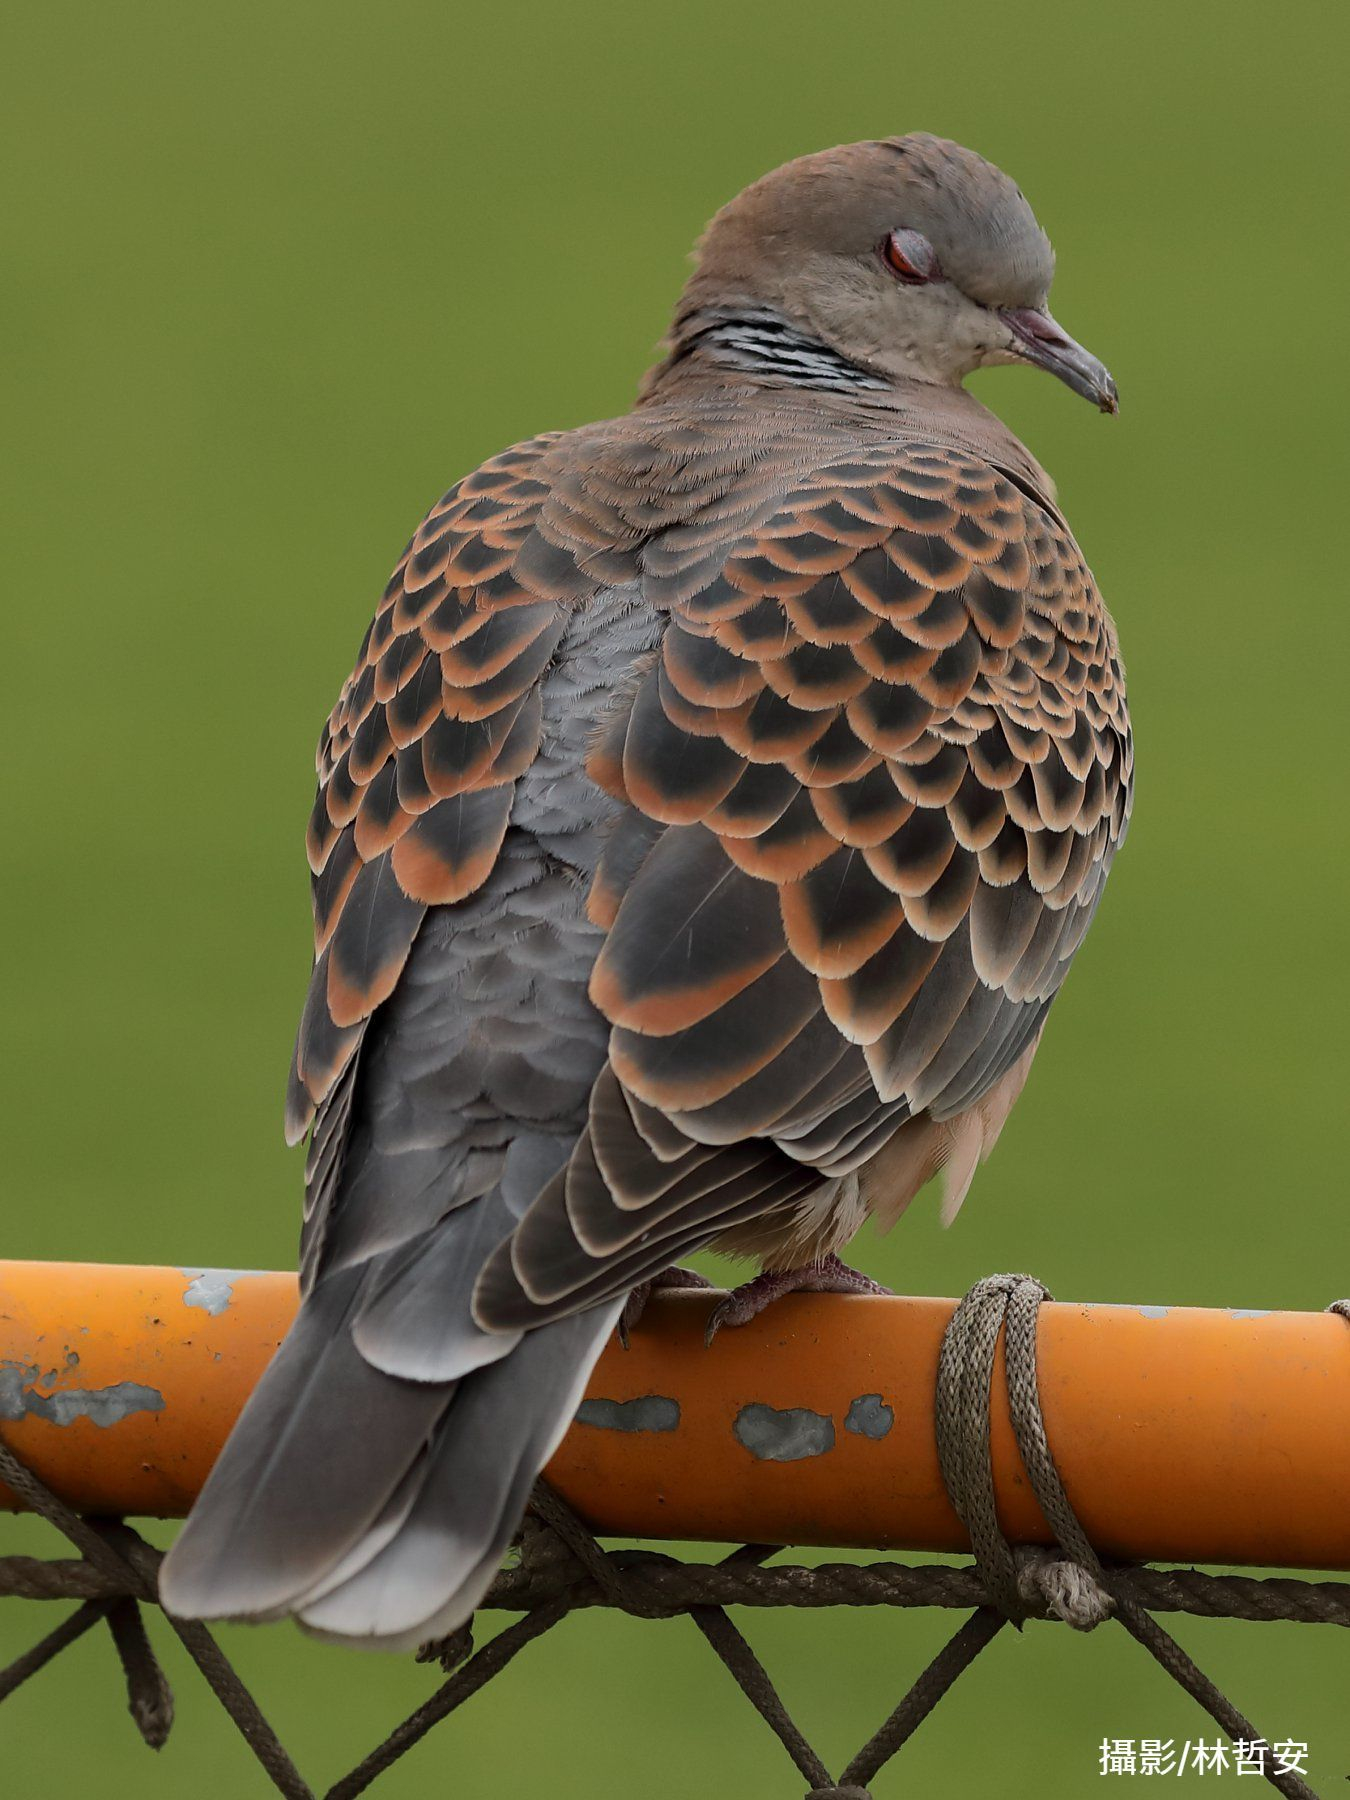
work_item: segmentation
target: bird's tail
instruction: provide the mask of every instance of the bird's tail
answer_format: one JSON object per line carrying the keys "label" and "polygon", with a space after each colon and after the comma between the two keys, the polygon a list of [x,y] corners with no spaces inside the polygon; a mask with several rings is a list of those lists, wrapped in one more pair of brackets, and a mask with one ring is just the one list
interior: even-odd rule
{"label": "bird's tail", "polygon": [[[399,1283],[391,1284],[387,1256],[321,1277],[247,1406],[160,1572],[165,1609],[178,1616],[261,1620],[292,1615],[317,1635],[402,1650],[451,1633],[471,1615],[501,1564],[539,1472],[563,1436],[622,1302],[616,1301],[485,1347],[467,1321],[464,1296],[441,1293],[448,1332],[441,1357],[421,1352],[415,1360],[436,1378],[413,1379],[371,1361],[399,1362],[389,1316],[398,1317]],[[424,1318],[436,1283],[410,1283],[410,1301]]]}

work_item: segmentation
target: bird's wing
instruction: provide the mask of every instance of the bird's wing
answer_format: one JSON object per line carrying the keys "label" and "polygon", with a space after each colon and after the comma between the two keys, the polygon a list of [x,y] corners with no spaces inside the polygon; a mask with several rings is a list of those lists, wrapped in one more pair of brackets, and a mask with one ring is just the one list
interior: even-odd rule
{"label": "bird's wing", "polygon": [[1014,477],[952,447],[892,444],[827,464],[718,557],[671,532],[645,562],[648,595],[671,614],[660,653],[594,748],[591,775],[626,805],[595,877],[590,909],[609,932],[591,977],[591,998],[612,1023],[609,1060],[569,1167],[548,1186],[478,1280],[476,1314],[489,1329],[535,1323],[624,1290],[695,1245],[861,1165],[912,1115],[952,1118],[982,1100],[1030,1044],[1086,930],[1129,815],[1132,750],[1116,636],[1076,544],[1050,506]]}
{"label": "bird's wing", "polygon": [[567,594],[520,572],[532,555],[538,560],[538,517],[549,486],[540,469],[557,437],[546,436],[515,447],[486,463],[446,495],[423,522],[394,572],[319,744],[319,789],[307,833],[315,925],[315,962],[297,1037],[287,1099],[287,1132],[293,1143],[314,1123],[307,1170],[306,1247],[312,1265],[315,1240],[340,1180],[359,1047],[372,1013],[393,993],[427,909],[461,900],[487,879],[503,841],[517,776],[537,755],[540,736],[539,680],[565,628],[569,607],[589,586],[578,570]]}

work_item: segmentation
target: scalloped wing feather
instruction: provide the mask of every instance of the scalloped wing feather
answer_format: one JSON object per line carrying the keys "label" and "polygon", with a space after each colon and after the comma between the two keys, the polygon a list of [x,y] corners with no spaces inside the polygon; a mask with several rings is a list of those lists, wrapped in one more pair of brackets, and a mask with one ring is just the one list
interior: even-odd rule
{"label": "scalloped wing feather", "polygon": [[506,831],[515,779],[537,754],[540,732],[538,681],[562,634],[568,613],[562,601],[595,586],[573,570],[572,589],[543,598],[513,570],[550,488],[538,478],[539,464],[557,439],[545,436],[495,457],[445,495],[419,528],[388,584],[357,661],[321,736],[317,757],[319,787],[306,838],[314,897],[316,961],[297,1041],[288,1095],[287,1134],[292,1143],[303,1136],[357,1050],[368,1017],[392,993],[427,908],[459,901],[479,886],[492,868]]}
{"label": "scalloped wing feather", "polygon": [[[1132,748],[1116,634],[1076,546],[1051,505],[1026,480],[958,447],[890,442],[837,459],[767,506],[719,559],[666,539],[644,557],[648,593],[672,610],[660,653],[606,725],[592,759],[592,777],[627,804],[596,879],[591,913],[610,927],[592,975],[591,998],[613,1025],[609,1073],[570,1165],[486,1266],[474,1297],[478,1318],[499,1329],[549,1317],[617,1291],[695,1245],[745,1236],[755,1191],[791,1246],[804,1203],[862,1169],[908,1129],[891,1167],[915,1185],[944,1167],[951,1211],[1001,1128],[1129,821]],[[634,1121],[640,1110],[673,1124],[686,1146],[664,1178]]]}

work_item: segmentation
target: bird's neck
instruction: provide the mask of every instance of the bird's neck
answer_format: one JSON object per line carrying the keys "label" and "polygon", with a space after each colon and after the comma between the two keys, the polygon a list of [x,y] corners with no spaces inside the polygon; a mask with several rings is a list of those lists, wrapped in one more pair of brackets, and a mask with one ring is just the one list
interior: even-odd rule
{"label": "bird's neck", "polygon": [[649,373],[643,386],[642,399],[667,398],[673,387],[727,381],[843,392],[885,389],[886,379],[849,360],[840,352],[771,309],[707,307],[679,317],[670,338],[666,359]]}

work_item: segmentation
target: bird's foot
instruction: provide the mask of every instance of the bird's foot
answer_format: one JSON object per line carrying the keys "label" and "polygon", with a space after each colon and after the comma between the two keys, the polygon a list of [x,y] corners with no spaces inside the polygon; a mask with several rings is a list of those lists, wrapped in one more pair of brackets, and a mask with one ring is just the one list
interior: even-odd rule
{"label": "bird's foot", "polygon": [[424,1643],[417,1648],[416,1659],[419,1663],[439,1662],[444,1672],[449,1675],[475,1652],[471,1620],[446,1637]]}
{"label": "bird's foot", "polygon": [[710,1289],[714,1284],[695,1271],[673,1265],[632,1290],[620,1316],[617,1327],[617,1335],[624,1348],[628,1349],[630,1332],[638,1325],[653,1291],[666,1290]]}
{"label": "bird's foot", "polygon": [[831,1254],[818,1262],[791,1270],[766,1272],[730,1292],[710,1313],[705,1333],[705,1342],[710,1345],[720,1329],[744,1325],[785,1294],[800,1292],[890,1295],[892,1291],[864,1274],[847,1266],[835,1255]]}

